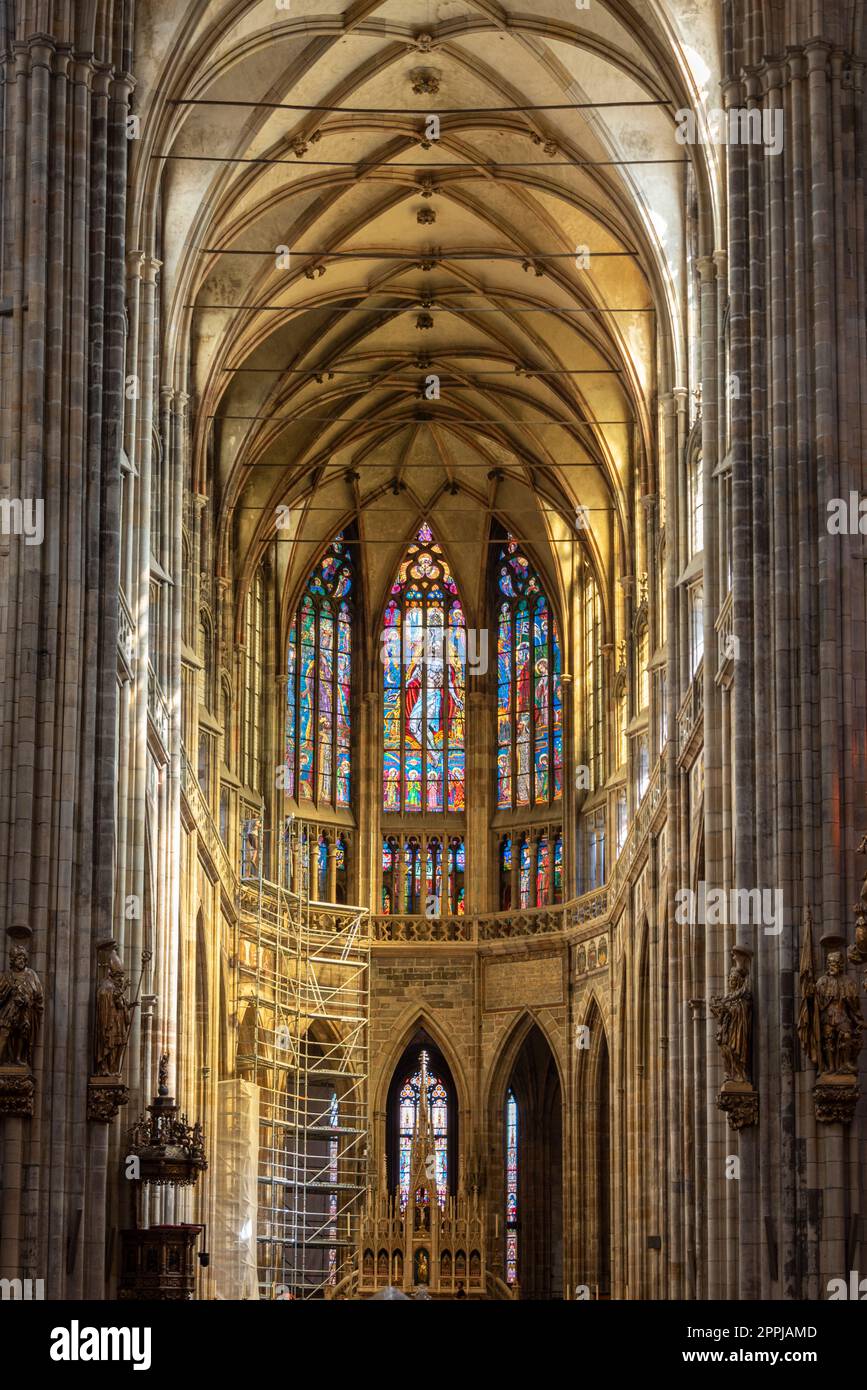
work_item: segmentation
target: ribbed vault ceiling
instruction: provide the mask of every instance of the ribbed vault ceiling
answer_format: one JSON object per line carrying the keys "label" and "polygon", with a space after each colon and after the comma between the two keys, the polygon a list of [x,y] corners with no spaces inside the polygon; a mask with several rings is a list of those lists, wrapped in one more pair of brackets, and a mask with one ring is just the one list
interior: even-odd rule
{"label": "ribbed vault ceiling", "polygon": [[[289,602],[328,535],[353,522],[366,546],[366,602],[377,612],[407,540],[426,514],[450,557],[472,616],[479,598],[492,519],[524,538],[562,597],[582,545],[601,566],[610,563],[635,501],[636,477],[653,452],[653,398],[661,362],[675,380],[682,359],[684,149],[674,140],[673,110],[700,97],[714,62],[714,5],[593,3],[586,11],[565,0],[527,5],[411,0],[351,4],[266,0],[254,5],[192,4],[183,23],[165,16],[178,7],[152,5],[136,47],[153,62],[140,65],[136,108],[142,115],[135,214],[143,224],[159,200],[162,217],[164,334],[178,387],[191,389],[197,478],[218,498],[225,555],[233,547],[242,576],[274,536],[277,505],[292,508],[279,550],[280,581]],[[428,116],[439,115],[439,139],[426,139]],[[588,509],[590,531],[575,526],[578,506]],[[589,265],[576,265],[575,247],[589,248]],[[276,265],[277,247],[289,247],[288,265]]]}

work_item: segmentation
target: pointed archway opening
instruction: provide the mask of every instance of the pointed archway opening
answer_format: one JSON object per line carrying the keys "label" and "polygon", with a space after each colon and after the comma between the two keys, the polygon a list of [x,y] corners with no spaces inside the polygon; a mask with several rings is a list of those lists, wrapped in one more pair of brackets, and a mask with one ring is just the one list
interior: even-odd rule
{"label": "pointed archway opening", "polygon": [[[514,1260],[522,1298],[546,1299],[563,1297],[563,1190],[562,1093],[558,1069],[551,1049],[540,1029],[534,1025],[528,1032],[520,1048],[506,1086],[503,1100],[504,1140],[507,1152],[511,1141],[516,1150],[516,1208],[514,1224],[515,1243]],[[510,1097],[514,1098],[514,1112],[510,1118]],[[510,1129],[517,1130],[515,1145]]]}
{"label": "pointed archway opening", "polygon": [[607,1040],[603,1029],[601,1036],[595,1082],[593,1139],[595,1151],[596,1189],[596,1264],[598,1297],[608,1299],[611,1295],[611,1223],[610,1142],[610,1066]]}
{"label": "pointed archway opening", "polygon": [[575,1252],[575,1281],[578,1288],[587,1287],[592,1298],[609,1299],[612,1291],[612,1154],[611,1149],[612,1115],[611,1060],[606,1031],[596,999],[591,999],[585,1018],[588,1049],[579,1051],[575,1115],[577,1148],[576,1197],[577,1238]]}
{"label": "pointed archway opening", "polygon": [[429,1080],[429,1099],[437,1144],[437,1188],[440,1201],[457,1193],[458,1161],[458,1115],[457,1092],[451,1069],[441,1051],[424,1028],[418,1028],[402,1053],[393,1073],[387,1096],[386,1125],[387,1180],[389,1193],[400,1195],[402,1186],[406,1186],[406,1162],[417,1100],[421,1053],[427,1053],[427,1072]]}

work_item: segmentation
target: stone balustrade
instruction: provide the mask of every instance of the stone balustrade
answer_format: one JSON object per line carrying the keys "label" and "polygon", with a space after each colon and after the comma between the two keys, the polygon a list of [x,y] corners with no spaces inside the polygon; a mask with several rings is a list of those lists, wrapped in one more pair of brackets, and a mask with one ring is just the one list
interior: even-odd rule
{"label": "stone balustrade", "polygon": [[461,916],[433,917],[406,914],[378,915],[372,918],[374,943],[403,944],[477,944],[495,941],[560,934],[606,920],[609,894],[603,889],[594,891],[561,905],[553,907]]}
{"label": "stone balustrade", "polygon": [[149,665],[148,672],[148,714],[157,736],[165,751],[169,753],[171,720],[169,705],[160,685],[153,667]]}

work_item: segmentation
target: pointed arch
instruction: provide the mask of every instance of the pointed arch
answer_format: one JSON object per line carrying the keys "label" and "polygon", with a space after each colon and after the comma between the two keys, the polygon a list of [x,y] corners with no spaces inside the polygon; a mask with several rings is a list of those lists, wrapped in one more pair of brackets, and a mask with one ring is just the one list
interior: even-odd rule
{"label": "pointed arch", "polygon": [[355,574],[350,545],[342,531],[333,538],[310,573],[290,628],[286,656],[285,775],[286,792],[300,805],[348,810],[351,803],[351,747],[352,673]]}
{"label": "pointed arch", "polygon": [[204,1113],[206,1105],[206,1068],[210,1054],[210,1024],[212,1008],[206,925],[204,910],[200,903],[196,916],[195,941],[194,1015],[195,1029],[195,1084],[197,1103],[197,1113]]}
{"label": "pointed arch", "polygon": [[388,1192],[406,1194],[408,1142],[413,1128],[412,1113],[419,1105],[418,1082],[419,1061],[422,1050],[427,1053],[430,1082],[428,1099],[432,1109],[434,1127],[438,1191],[440,1204],[457,1192],[461,1163],[460,1141],[462,1118],[458,1086],[448,1058],[431,1031],[422,1022],[403,1033],[404,1046],[382,1073],[378,1090],[382,1103],[377,1116],[377,1129],[382,1138],[383,1174]]}
{"label": "pointed arch", "polygon": [[563,738],[562,649],[558,619],[539,574],[514,536],[507,532],[493,566],[494,619],[497,636],[497,809],[503,811],[552,805],[562,800]]}
{"label": "pointed arch", "polygon": [[577,1209],[576,1281],[598,1291],[600,1297],[610,1297],[612,1272],[611,1095],[611,1060],[603,1013],[595,994],[590,995],[583,1017],[589,1032],[589,1047],[580,1052],[576,1085],[577,1181],[584,1198]]}
{"label": "pointed arch", "polygon": [[550,1050],[556,1068],[560,1085],[564,1088],[565,1080],[561,1058],[557,1047],[541,1018],[530,1008],[525,1008],[519,1013],[498,1045],[495,1056],[488,1073],[488,1079],[485,1091],[485,1110],[492,1118],[499,1113],[500,1093],[504,1091],[516,1058],[528,1034],[536,1027]]}
{"label": "pointed arch", "polygon": [[384,608],[382,631],[383,699],[383,746],[382,809],[386,814],[462,813],[465,806],[466,744],[465,727],[466,658],[466,620],[456,581],[427,521],[423,521],[406,551]]}
{"label": "pointed arch", "polygon": [[390,1031],[394,1040],[382,1062],[373,1097],[374,1112],[379,1115],[384,1114],[391,1081],[401,1057],[416,1034],[423,1031],[428,1036],[445,1059],[455,1085],[458,1105],[462,1115],[468,1110],[470,1093],[466,1072],[459,1056],[445,1030],[430,1013],[411,1003],[396,1019]]}
{"label": "pointed arch", "polygon": [[527,1010],[509,1031],[492,1072],[489,1099],[494,1147],[489,1164],[495,1191],[502,1194],[501,1204],[507,1237],[503,1274],[518,1282],[523,1298],[561,1298],[563,1291],[564,1207],[563,1084],[557,1053],[538,1020]]}

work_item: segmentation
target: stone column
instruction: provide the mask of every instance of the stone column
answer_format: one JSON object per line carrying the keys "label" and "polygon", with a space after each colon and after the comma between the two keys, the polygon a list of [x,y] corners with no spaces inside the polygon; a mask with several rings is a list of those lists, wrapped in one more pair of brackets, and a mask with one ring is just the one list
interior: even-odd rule
{"label": "stone column", "polygon": [[105,1234],[106,1131],[86,1132],[86,1081],[90,1069],[94,943],[112,928],[120,501],[120,460],[124,349],[123,279],[126,148],[123,125],[131,83],[103,54],[76,59],[73,36],[34,34],[22,5],[14,43],[4,56],[3,256],[0,329],[3,387],[0,421],[0,486],[6,495],[41,505],[44,535],[31,545],[20,535],[0,540],[0,826],[0,907],[7,925],[32,927],[30,962],[46,986],[45,1020],[35,1059],[36,1091],[34,1117],[7,1121],[3,1138],[4,1184],[0,1275],[45,1279],[48,1298],[86,1296],[102,1286]]}

